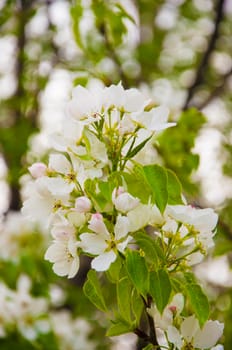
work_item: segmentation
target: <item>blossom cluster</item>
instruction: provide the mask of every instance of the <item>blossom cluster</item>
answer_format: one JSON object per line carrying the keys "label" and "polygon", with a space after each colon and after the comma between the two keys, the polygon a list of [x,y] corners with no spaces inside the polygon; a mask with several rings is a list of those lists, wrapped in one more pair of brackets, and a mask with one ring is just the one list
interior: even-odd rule
{"label": "blossom cluster", "polygon": [[148,312],[154,319],[156,326],[160,331],[160,343],[165,347],[171,346],[171,348],[176,350],[189,349],[201,349],[222,350],[224,346],[220,345],[214,346],[223,334],[224,324],[218,321],[208,320],[203,327],[200,327],[198,319],[193,315],[184,318],[181,314],[184,308],[184,296],[180,293],[176,293],[169,304],[165,308],[161,315],[154,304],[148,311]]}
{"label": "blossom cluster", "polygon": [[[26,275],[21,275],[18,280],[16,290],[11,289],[5,284],[2,281],[0,285],[1,305],[1,313],[0,338],[6,338],[17,332],[25,339],[32,343],[40,337],[49,333],[53,333],[57,341],[58,349],[62,349],[67,348],[71,350],[95,349],[96,345],[92,340],[89,340],[89,335],[92,330],[90,324],[83,318],[79,317],[75,319],[72,318],[70,311],[62,309],[58,311],[50,311],[51,303],[55,307],[58,300],[53,300],[53,291],[51,290],[50,299],[45,297],[33,296],[30,291],[32,286],[30,278]],[[56,288],[52,285],[52,289]]]}
{"label": "blossom cluster", "polygon": [[[157,133],[176,124],[168,122],[168,109],[163,106],[156,107],[136,89],[125,89],[119,84],[101,89],[91,90],[78,86],[74,89],[72,97],[67,106],[65,118],[60,133],[51,137],[53,150],[50,154],[47,163],[35,162],[29,169],[32,179],[27,188],[28,198],[24,201],[23,212],[28,218],[45,222],[51,233],[53,240],[45,255],[45,259],[53,263],[53,269],[56,275],[74,277],[80,268],[80,254],[92,256],[91,267],[97,271],[107,271],[118,258],[126,259],[128,251],[138,250],[140,255],[145,257],[146,264],[150,264],[150,271],[162,268],[169,273],[188,270],[191,266],[200,262],[206,256],[214,245],[213,239],[218,215],[210,208],[200,209],[187,205],[181,193],[181,187],[175,175],[155,163],[155,158],[151,165],[145,166],[139,161],[141,152],[146,152],[146,147],[150,147]],[[147,259],[146,245],[159,246],[156,263]],[[174,344],[177,349],[182,349],[185,340],[180,337],[174,343],[171,333],[179,334],[178,329],[170,328],[169,342]],[[194,324],[195,329],[199,329],[196,318],[190,319]],[[145,241],[145,248],[139,244]],[[183,329],[187,320],[183,320]],[[133,283],[137,279],[132,276]]]}

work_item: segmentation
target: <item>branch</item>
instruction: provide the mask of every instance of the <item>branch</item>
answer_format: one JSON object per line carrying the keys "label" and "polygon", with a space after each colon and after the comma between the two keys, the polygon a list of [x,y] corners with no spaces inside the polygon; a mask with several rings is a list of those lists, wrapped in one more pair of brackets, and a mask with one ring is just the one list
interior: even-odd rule
{"label": "branch", "polygon": [[196,75],[195,79],[193,83],[190,87],[188,91],[188,93],[185,104],[183,108],[185,110],[188,108],[192,98],[194,95],[196,88],[201,85],[204,81],[204,74],[208,65],[209,61],[209,59],[215,47],[216,42],[219,34],[219,28],[220,24],[223,19],[223,9],[224,1],[226,0],[218,0],[218,3],[216,9],[216,15],[214,31],[209,41],[207,50],[206,50],[201,62],[196,73]]}
{"label": "branch", "polygon": [[210,94],[207,99],[200,104],[201,105],[196,106],[197,108],[202,110],[205,107],[215,98],[221,95],[225,90],[227,83],[229,79],[232,75],[232,68],[229,72],[222,77],[222,81],[220,85],[215,88]]}

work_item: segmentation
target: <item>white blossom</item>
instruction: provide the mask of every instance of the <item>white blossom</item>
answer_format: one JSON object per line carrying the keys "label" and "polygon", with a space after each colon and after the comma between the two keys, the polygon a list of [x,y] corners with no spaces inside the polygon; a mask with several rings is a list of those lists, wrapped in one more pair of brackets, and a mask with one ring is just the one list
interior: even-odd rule
{"label": "white blossom", "polygon": [[82,233],[80,236],[81,244],[80,242],[80,247],[86,252],[93,255],[98,255],[92,261],[91,265],[95,270],[100,271],[105,271],[109,268],[110,264],[116,260],[117,256],[117,251],[123,253],[127,245],[132,238],[131,236],[128,236],[128,232],[129,224],[127,217],[123,216],[118,216],[114,228],[114,232],[112,233],[109,232],[100,214],[93,214],[88,227],[94,233]]}
{"label": "white blossom", "polygon": [[180,333],[177,328],[173,326],[169,326],[167,331],[167,335],[169,342],[173,343],[178,349],[182,349],[183,344],[191,344],[194,348],[198,348],[202,350],[210,348],[214,346],[222,335],[224,326],[221,322],[215,321],[210,320],[206,322],[202,329],[200,328],[199,323],[194,315],[186,318],[184,320],[181,324],[180,329]]}

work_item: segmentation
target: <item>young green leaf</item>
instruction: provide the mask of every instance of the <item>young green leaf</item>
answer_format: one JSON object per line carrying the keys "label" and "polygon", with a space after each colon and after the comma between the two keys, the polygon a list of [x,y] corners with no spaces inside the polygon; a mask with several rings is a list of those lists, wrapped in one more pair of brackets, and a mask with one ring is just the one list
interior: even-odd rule
{"label": "young green leaf", "polygon": [[158,310],[162,314],[163,311],[165,307],[168,303],[172,288],[168,273],[163,269],[161,269],[157,271],[152,271],[150,274],[150,289],[149,293],[153,298]]}
{"label": "young green leaf", "polygon": [[136,327],[137,326],[140,324],[141,318],[142,313],[144,309],[144,304],[140,295],[134,287],[131,294],[131,306],[133,314],[135,318]]}
{"label": "young green leaf", "polygon": [[130,323],[132,322],[131,317],[131,306],[130,308],[131,302],[131,294],[132,286],[130,280],[126,277],[122,277],[117,284],[117,300],[120,314],[123,318],[124,319]]}
{"label": "young green leaf", "polygon": [[106,275],[110,282],[113,283],[117,283],[119,281],[121,269],[122,267],[122,260],[119,254],[117,258],[117,259],[111,264],[109,268],[106,272]]}
{"label": "young green leaf", "polygon": [[165,259],[164,258],[163,252],[155,240],[147,234],[145,233],[140,232],[135,234],[135,240],[138,245],[143,251],[145,255],[145,259],[150,263],[154,264],[154,268],[158,268],[161,260]]}
{"label": "young green leaf", "polygon": [[169,169],[167,169],[167,174],[168,180],[167,184],[168,194],[168,202],[170,205],[183,204],[183,201],[181,196],[182,188],[181,184],[174,172]]}
{"label": "young green leaf", "polygon": [[119,320],[115,320],[117,321],[112,321],[111,320],[112,324],[108,330],[106,334],[106,336],[116,336],[127,333],[132,332],[134,327],[126,322],[127,321]]}
{"label": "young green leaf", "polygon": [[148,165],[143,167],[143,171],[146,179],[152,191],[155,202],[158,208],[160,209],[161,213],[163,213],[167,204],[168,200],[168,191],[167,187],[168,183],[168,179],[166,170],[162,167],[158,165],[154,164],[155,165]]}
{"label": "young green leaf", "polygon": [[185,286],[185,288],[186,294],[189,298],[191,306],[197,317],[201,327],[206,322],[209,316],[210,309],[209,308],[209,304],[208,300],[206,296],[199,285],[195,283],[190,283]]}
{"label": "young green leaf", "polygon": [[139,293],[146,297],[147,293],[149,289],[149,274],[145,259],[140,255],[138,251],[128,251],[126,255],[126,266],[129,278],[130,278],[133,284]]}
{"label": "young green leaf", "polygon": [[84,293],[88,298],[96,307],[102,311],[106,312],[107,311],[107,307],[106,307],[103,295],[98,278],[95,270],[91,270],[88,272],[87,279],[87,280],[84,285],[83,289]]}

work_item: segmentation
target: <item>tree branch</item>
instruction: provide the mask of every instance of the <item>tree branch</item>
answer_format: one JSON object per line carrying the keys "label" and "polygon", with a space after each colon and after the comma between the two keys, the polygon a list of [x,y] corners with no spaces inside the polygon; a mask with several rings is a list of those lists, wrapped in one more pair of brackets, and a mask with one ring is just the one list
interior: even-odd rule
{"label": "tree branch", "polygon": [[222,80],[221,84],[216,87],[215,88],[210,94],[205,101],[203,101],[200,105],[196,106],[197,108],[202,110],[205,107],[215,98],[221,95],[225,90],[227,83],[229,79],[232,75],[232,68],[229,72],[222,77]]}
{"label": "tree branch", "polygon": [[196,73],[195,79],[193,83],[190,87],[188,91],[188,93],[185,104],[183,108],[185,110],[189,107],[192,97],[193,97],[196,90],[204,81],[204,77],[206,69],[209,63],[209,59],[215,47],[216,42],[219,34],[219,28],[220,24],[223,19],[223,9],[224,1],[226,0],[218,0],[217,6],[215,10],[216,12],[215,24],[214,31],[209,41],[207,49],[204,54],[202,58],[201,62]]}

